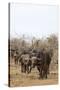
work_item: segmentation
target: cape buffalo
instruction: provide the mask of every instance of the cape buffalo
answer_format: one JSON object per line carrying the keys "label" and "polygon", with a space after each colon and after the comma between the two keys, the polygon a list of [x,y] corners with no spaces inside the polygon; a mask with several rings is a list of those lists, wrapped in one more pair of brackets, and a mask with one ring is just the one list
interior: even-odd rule
{"label": "cape buffalo", "polygon": [[25,72],[29,73],[31,71],[29,70],[31,66],[31,62],[29,54],[24,54],[23,55],[22,54],[20,59],[21,65],[21,72],[27,73]]}
{"label": "cape buffalo", "polygon": [[42,51],[38,52],[36,56],[31,58],[32,64],[32,66],[31,71],[32,69],[32,68],[36,66],[39,72],[39,78],[47,78],[47,76],[50,64],[51,60],[51,52],[48,52],[44,50],[40,50]]}

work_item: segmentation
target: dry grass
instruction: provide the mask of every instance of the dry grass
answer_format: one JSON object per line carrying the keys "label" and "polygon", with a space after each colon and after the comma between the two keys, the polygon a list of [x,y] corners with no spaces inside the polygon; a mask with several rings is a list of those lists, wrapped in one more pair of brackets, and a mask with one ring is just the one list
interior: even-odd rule
{"label": "dry grass", "polygon": [[15,65],[13,62],[12,62],[10,66],[10,85],[11,87],[24,86],[30,86],[43,85],[49,85],[58,84],[58,74],[54,74],[53,72],[53,74],[49,74],[48,77],[48,79],[42,79],[44,80],[40,79],[39,78],[39,74],[36,68],[32,70],[33,71],[29,74],[21,73],[20,66]]}

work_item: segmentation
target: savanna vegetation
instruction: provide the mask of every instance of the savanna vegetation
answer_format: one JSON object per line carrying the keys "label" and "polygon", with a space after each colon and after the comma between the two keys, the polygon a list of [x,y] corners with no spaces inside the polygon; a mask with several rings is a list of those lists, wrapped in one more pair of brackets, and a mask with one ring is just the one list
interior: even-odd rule
{"label": "savanna vegetation", "polygon": [[[29,40],[25,39],[25,38],[24,34],[22,37],[16,38],[11,38],[10,41],[10,62],[11,60],[10,69],[11,82],[10,80],[11,83],[11,86],[21,86],[19,85],[23,86],[25,85],[26,86],[31,85],[32,82],[32,85],[37,85],[46,84],[46,83],[47,82],[47,84],[55,84],[54,83],[54,79],[53,78],[57,79],[58,77],[58,36],[55,34],[51,34],[51,35],[45,38],[39,38],[33,37]],[[35,51],[33,50],[38,51],[43,49],[46,49],[44,50],[48,51],[52,50],[53,53],[52,56],[53,54],[52,58],[49,70],[51,71],[49,72],[53,74],[49,76],[49,80],[47,81],[44,81],[45,83],[43,83],[40,79],[40,81],[38,80],[36,78],[36,76],[35,76],[38,71],[37,70],[33,70],[31,74],[32,75],[25,75],[25,76],[21,74],[20,70],[20,66],[17,66],[17,67],[12,63],[14,63],[13,60],[15,52],[16,52],[17,55],[21,55],[24,51],[29,53],[31,51]],[[53,83],[50,81],[49,83],[50,78],[52,78]],[[30,81],[26,79],[32,79],[33,81],[27,82]],[[27,83],[24,82],[25,78],[27,81],[26,80]],[[20,78],[25,77],[23,80]],[[55,83],[57,83],[56,80]],[[35,84],[33,83],[36,82]],[[36,79],[36,81],[33,80],[35,80]],[[38,77],[38,74],[37,75]]]}

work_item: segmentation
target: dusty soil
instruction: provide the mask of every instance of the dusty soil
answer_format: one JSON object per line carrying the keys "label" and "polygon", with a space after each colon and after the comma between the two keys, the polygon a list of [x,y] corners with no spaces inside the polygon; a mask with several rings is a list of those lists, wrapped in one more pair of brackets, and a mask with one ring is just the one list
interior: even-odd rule
{"label": "dusty soil", "polygon": [[12,62],[10,65],[10,85],[11,87],[24,86],[31,86],[44,85],[49,85],[58,84],[58,74],[56,73],[52,73],[48,74],[48,79],[39,79],[39,74],[36,68],[34,68],[30,74],[25,73],[27,74],[23,73],[21,73],[20,66],[21,65],[16,65]]}

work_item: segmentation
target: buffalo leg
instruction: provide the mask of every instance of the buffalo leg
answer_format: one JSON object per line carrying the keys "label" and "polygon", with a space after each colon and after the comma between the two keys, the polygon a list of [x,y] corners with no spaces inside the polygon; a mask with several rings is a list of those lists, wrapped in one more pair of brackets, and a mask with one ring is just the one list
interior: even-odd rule
{"label": "buffalo leg", "polygon": [[26,69],[27,73],[29,73],[29,66],[27,64]]}
{"label": "buffalo leg", "polygon": [[21,63],[21,72],[23,72],[23,65]]}

